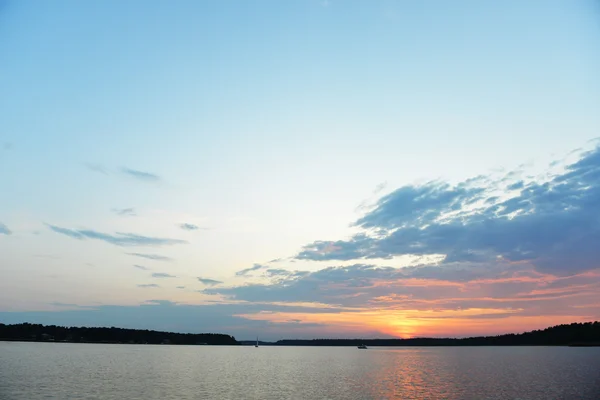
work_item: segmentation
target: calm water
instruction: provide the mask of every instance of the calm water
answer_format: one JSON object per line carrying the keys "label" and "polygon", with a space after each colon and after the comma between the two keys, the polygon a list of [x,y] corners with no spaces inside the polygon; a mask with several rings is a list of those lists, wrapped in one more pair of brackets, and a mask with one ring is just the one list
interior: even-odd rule
{"label": "calm water", "polygon": [[197,399],[350,399],[354,400],[379,399],[569,399],[600,399],[600,348],[513,347],[509,348],[480,347],[476,348],[376,348],[361,351],[355,348],[245,347],[97,345],[50,343],[0,343],[0,400],[75,399],[142,399],[146,400]]}

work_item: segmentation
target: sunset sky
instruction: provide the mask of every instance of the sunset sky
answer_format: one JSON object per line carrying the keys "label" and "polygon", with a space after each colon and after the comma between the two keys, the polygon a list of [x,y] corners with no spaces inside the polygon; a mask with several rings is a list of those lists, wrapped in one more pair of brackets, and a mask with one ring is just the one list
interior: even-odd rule
{"label": "sunset sky", "polygon": [[418,1],[371,0],[222,1],[0,1],[0,323],[32,322],[63,325],[112,326],[188,332],[223,332],[240,339],[263,338],[465,336],[531,330],[558,324],[600,319],[600,21],[600,4],[594,0]]}

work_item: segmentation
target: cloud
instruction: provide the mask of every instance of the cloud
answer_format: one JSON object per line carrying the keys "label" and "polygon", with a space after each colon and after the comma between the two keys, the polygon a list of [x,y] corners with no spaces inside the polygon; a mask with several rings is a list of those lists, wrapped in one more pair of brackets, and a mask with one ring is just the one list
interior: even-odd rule
{"label": "cloud", "polygon": [[284,269],[275,268],[271,269],[267,269],[264,274],[264,275],[268,277],[283,276],[287,276],[291,274],[291,272]]}
{"label": "cloud", "polygon": [[[392,328],[384,326],[399,318],[407,325],[417,324],[439,333],[448,328],[448,320],[458,319],[463,326],[473,320],[490,319],[504,319],[512,321],[515,316],[537,316],[548,320],[552,317],[568,321],[599,317],[600,305],[596,294],[600,287],[600,269],[567,277],[562,277],[536,272],[531,266],[501,262],[493,265],[472,263],[462,263],[432,266],[420,266],[401,268],[384,267],[368,264],[358,264],[340,267],[330,267],[298,276],[289,276],[269,284],[249,284],[231,287],[207,288],[203,292],[209,295],[219,295],[231,300],[264,304],[267,310],[269,304],[298,304],[311,303],[334,308],[342,313],[352,313],[355,322],[369,324],[369,318],[377,316],[373,323],[390,333]],[[276,315],[246,315],[246,317],[280,321]],[[334,321],[333,317],[323,316],[328,310],[319,310],[313,313],[322,314],[323,321]],[[314,322],[318,316],[303,315],[304,320]],[[485,329],[498,329],[490,322]],[[579,304],[588,304],[583,312]],[[422,319],[431,319],[425,324]]]}
{"label": "cloud", "polygon": [[173,259],[169,257],[161,255],[154,254],[138,253],[125,253],[125,254],[150,260],[157,261],[168,262],[173,261]]}
{"label": "cloud", "polygon": [[[191,332],[207,329],[253,337],[260,331],[276,337],[387,336],[443,336],[489,334],[536,329],[562,323],[600,319],[600,302],[597,294],[600,290],[600,219],[596,206],[600,203],[600,149],[594,148],[572,163],[556,165],[539,179],[517,171],[477,177],[453,184],[437,181],[401,187],[382,196],[369,206],[353,224],[357,234],[338,240],[317,240],[304,246],[294,258],[305,262],[318,261],[302,272],[286,268],[290,259],[277,260],[278,264],[257,264],[237,272],[236,276],[255,276],[255,282],[231,287],[213,279],[198,278],[206,287],[202,291],[206,305],[192,306],[158,300],[136,307],[103,306],[93,310],[69,310],[69,314],[28,314],[30,321],[41,322],[125,326],[159,329],[163,327]],[[60,228],[63,234],[80,239],[88,238],[79,230]],[[127,253],[152,260],[163,258],[152,254]],[[0,313],[0,320],[9,321],[18,317],[9,313]],[[140,287],[158,287],[153,284],[144,284]]]}
{"label": "cloud", "polygon": [[137,286],[141,288],[159,288],[160,286],[156,284],[138,284]]}
{"label": "cloud", "polygon": [[12,234],[11,230],[4,224],[2,223],[0,223],[0,234],[8,235]]}
{"label": "cloud", "polygon": [[[139,306],[103,306],[66,312],[0,312],[0,320],[5,323],[22,322],[84,326],[114,326],[187,332],[223,332],[243,338],[254,337],[258,331],[264,339],[273,338],[425,336],[449,336],[496,333],[537,329],[556,324],[600,318],[600,303],[597,294],[600,289],[600,270],[563,278],[541,273],[525,265],[500,263],[486,267],[476,264],[455,264],[401,268],[383,267],[367,264],[333,267],[311,272],[305,271],[270,284],[255,284],[232,287],[211,287],[204,290],[204,294],[219,296],[215,301],[200,305],[176,304],[167,300],[153,300]],[[155,284],[142,284],[142,288],[155,288]]]}
{"label": "cloud", "polygon": [[135,268],[146,271],[150,270],[150,269],[144,266],[140,265],[133,265]]}
{"label": "cloud", "polygon": [[111,211],[116,214],[120,216],[135,216],[137,215],[134,208],[124,208],[120,209],[118,208],[113,208]]}
{"label": "cloud", "polygon": [[88,306],[83,306],[75,304],[70,303],[54,302],[48,303],[53,306],[63,308],[78,309],[82,309],[91,308]]}
{"label": "cloud", "polygon": [[120,172],[141,181],[150,182],[157,182],[161,180],[161,179],[158,175],[151,173],[137,170],[125,167],[121,167]]}
{"label": "cloud", "polygon": [[383,259],[406,255],[446,255],[446,262],[494,261],[499,258],[512,262],[530,262],[537,270],[563,274],[571,274],[600,267],[600,216],[597,212],[597,206],[600,202],[600,146],[581,155],[580,159],[543,181],[511,182],[494,181],[491,177],[463,182],[454,186],[444,183],[432,182],[419,186],[405,186],[381,198],[373,208],[353,224],[363,231],[347,240],[329,241],[316,241],[305,246],[295,258],[303,260],[348,260]]}
{"label": "cloud", "polygon": [[53,231],[68,236],[72,238],[81,240],[86,239],[91,239],[100,240],[118,246],[142,246],[157,247],[162,246],[188,243],[187,241],[178,239],[151,237],[139,235],[131,233],[126,233],[116,232],[115,235],[108,234],[91,230],[74,230],[47,224],[47,226]]}
{"label": "cloud", "polygon": [[[600,303],[597,298],[600,284],[600,221],[597,206],[600,202],[600,147],[580,154],[578,161],[554,167],[540,178],[529,177],[521,171],[472,178],[454,185],[436,181],[414,186],[405,186],[381,197],[352,224],[359,232],[348,239],[329,241],[318,240],[308,244],[296,256],[297,260],[327,262],[342,261],[344,265],[332,266],[311,271],[292,271],[282,268],[267,268],[259,264],[238,272],[239,277],[261,269],[267,282],[205,288],[202,292],[229,301],[264,305],[263,311],[235,314],[248,319],[276,324],[288,324],[293,321],[306,328],[308,324],[325,324],[341,331],[371,329],[398,336],[456,334],[460,331],[472,334],[501,333],[500,326],[509,331],[536,329],[535,324],[549,325],[600,318]],[[306,312],[274,311],[274,304],[317,304],[322,310]],[[393,266],[402,260],[419,260],[417,265],[406,262],[405,266]]]}
{"label": "cloud", "polygon": [[177,286],[176,289],[185,289],[185,286]]}
{"label": "cloud", "polygon": [[183,224],[179,224],[179,227],[184,230],[188,230],[191,231],[200,229],[199,226],[193,224],[187,223],[181,223]]}
{"label": "cloud", "polygon": [[[256,321],[235,315],[239,313],[256,313],[263,309],[264,305],[246,304],[219,304],[199,305],[179,304],[166,300],[150,300],[142,304],[133,306],[106,305],[68,310],[17,312],[0,312],[0,321],[7,324],[27,322],[65,326],[100,326],[109,327],[114,326],[135,329],[147,329],[188,333],[204,333],[209,332],[230,334],[241,340],[256,337],[256,332],[264,332],[260,337],[264,340],[276,340],[282,337],[307,338],[317,335],[321,337],[328,332],[328,328],[322,324],[303,327],[298,324],[272,323],[264,321]],[[310,307],[286,306],[273,306],[268,309],[275,311],[310,311]]]}
{"label": "cloud", "polygon": [[151,276],[155,278],[176,278],[176,276],[166,273],[153,273]]}
{"label": "cloud", "polygon": [[249,276],[249,273],[255,271],[262,269],[266,269],[269,267],[259,264],[254,264],[253,266],[236,272],[236,276]]}
{"label": "cloud", "polygon": [[[270,276],[284,277],[275,283],[267,284],[252,284],[239,286],[204,289],[205,294],[217,294],[227,296],[234,300],[241,300],[253,302],[310,302],[314,301],[319,302],[323,300],[330,302],[334,297],[356,291],[358,287],[365,285],[369,279],[390,279],[401,276],[397,269],[388,267],[380,268],[373,265],[358,264],[347,267],[330,267],[314,272],[301,271],[291,272],[279,269],[271,270]],[[347,287],[336,286],[328,289],[328,285],[342,285]],[[338,305],[337,298],[334,302]]]}
{"label": "cloud", "polygon": [[108,175],[108,173],[104,166],[103,166],[100,164],[88,163],[84,163],[84,166],[91,171],[103,174],[104,175]]}
{"label": "cloud", "polygon": [[212,279],[197,277],[198,281],[205,285],[209,286],[213,286],[218,285],[223,283],[224,282]]}

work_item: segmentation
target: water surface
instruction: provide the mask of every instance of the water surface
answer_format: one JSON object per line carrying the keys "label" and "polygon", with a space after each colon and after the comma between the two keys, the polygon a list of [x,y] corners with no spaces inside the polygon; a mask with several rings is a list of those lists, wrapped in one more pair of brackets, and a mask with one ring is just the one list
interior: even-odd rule
{"label": "water surface", "polygon": [[536,347],[477,347],[371,348],[367,350],[345,347],[241,347],[122,345],[0,342],[0,400],[77,399],[154,400],[217,399],[294,399],[302,400],[341,399],[359,400],[378,399],[467,399],[600,400],[600,348]]}

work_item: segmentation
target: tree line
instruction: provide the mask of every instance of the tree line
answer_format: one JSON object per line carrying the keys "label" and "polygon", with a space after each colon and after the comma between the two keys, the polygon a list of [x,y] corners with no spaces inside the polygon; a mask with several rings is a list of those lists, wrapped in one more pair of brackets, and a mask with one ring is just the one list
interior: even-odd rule
{"label": "tree line", "polygon": [[508,334],[493,336],[489,336],[462,338],[421,338],[399,339],[324,339],[302,340],[281,340],[274,343],[278,345],[299,346],[358,346],[363,344],[369,346],[538,346],[582,346],[593,345],[600,346],[600,321],[594,322],[565,324],[518,334]]}
{"label": "tree line", "polygon": [[235,345],[239,344],[233,336],[222,334],[209,333],[191,334],[132,329],[127,329],[111,327],[68,327],[52,325],[48,326],[27,323],[8,325],[0,323],[0,340],[77,342],[88,343],[118,343],[141,344],[161,344],[194,345],[202,344],[211,345]]}
{"label": "tree line", "polygon": [[[356,346],[364,344],[370,346],[530,346],[584,346],[593,345],[600,346],[600,321],[593,322],[565,324],[518,334],[510,334],[463,338],[421,338],[399,339],[323,339],[301,340],[278,340],[274,345],[300,346]],[[47,341],[93,343],[165,344],[186,345],[236,345],[241,344],[233,336],[213,333],[191,334],[108,327],[66,327],[52,325],[48,326],[27,323],[8,325],[0,323],[0,340],[23,341]]]}

